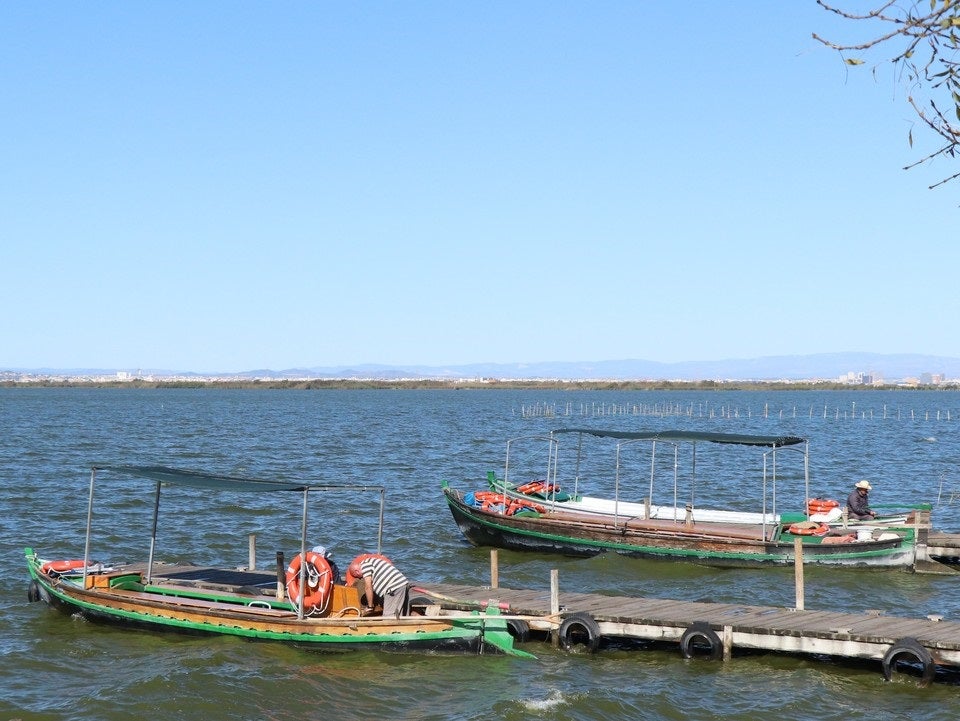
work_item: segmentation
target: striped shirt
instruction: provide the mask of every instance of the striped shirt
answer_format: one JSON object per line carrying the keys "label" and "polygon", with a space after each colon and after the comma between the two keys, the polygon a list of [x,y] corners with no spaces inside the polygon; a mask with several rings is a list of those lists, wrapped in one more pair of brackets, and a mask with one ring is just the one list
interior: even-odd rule
{"label": "striped shirt", "polygon": [[395,592],[405,587],[408,583],[408,579],[391,563],[382,559],[373,557],[365,559],[359,563],[363,577],[371,576],[372,580],[373,590],[376,595],[382,597]]}

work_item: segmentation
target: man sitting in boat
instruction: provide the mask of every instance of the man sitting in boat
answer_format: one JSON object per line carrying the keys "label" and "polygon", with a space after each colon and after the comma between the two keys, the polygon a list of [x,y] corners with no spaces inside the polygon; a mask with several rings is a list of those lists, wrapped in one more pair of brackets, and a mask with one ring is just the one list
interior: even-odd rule
{"label": "man sitting in boat", "polygon": [[876,517],[876,512],[869,508],[868,498],[868,494],[872,487],[869,482],[865,480],[861,480],[855,484],[855,488],[850,494],[847,499],[847,506],[848,518],[858,520],[872,519]]}
{"label": "man sitting in boat", "polygon": [[367,615],[371,612],[377,598],[382,599],[382,616],[396,618],[407,613],[409,581],[389,560],[383,557],[371,554],[364,558],[354,560],[347,569],[347,583],[354,583],[362,578],[363,584],[360,594],[365,595],[367,605],[363,610],[363,615]]}

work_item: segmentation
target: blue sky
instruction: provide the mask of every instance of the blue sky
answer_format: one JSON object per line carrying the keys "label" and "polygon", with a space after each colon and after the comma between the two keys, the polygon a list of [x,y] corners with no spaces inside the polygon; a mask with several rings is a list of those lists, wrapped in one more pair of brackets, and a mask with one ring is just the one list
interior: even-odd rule
{"label": "blue sky", "polygon": [[555,2],[186,3],[6,4],[0,5],[3,165],[1,176],[0,368],[135,368],[221,372],[370,363],[445,365],[468,363],[645,359],[667,362],[835,352],[922,353],[960,357],[957,244],[949,235],[960,213],[957,182],[932,191],[927,186],[960,169],[948,162],[902,171],[934,146],[918,125],[889,67],[851,69],[811,38],[812,31],[837,40],[860,39],[865,31],[825,12],[813,2]]}

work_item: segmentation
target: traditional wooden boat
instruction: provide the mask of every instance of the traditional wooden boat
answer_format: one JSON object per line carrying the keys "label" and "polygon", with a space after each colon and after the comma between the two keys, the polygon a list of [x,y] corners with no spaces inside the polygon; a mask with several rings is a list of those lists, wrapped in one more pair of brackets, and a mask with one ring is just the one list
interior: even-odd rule
{"label": "traditional wooden boat", "polygon": [[[503,477],[489,471],[486,489],[471,491],[452,488],[447,480],[442,483],[445,498],[460,530],[473,545],[587,556],[612,551],[630,556],[689,561],[712,566],[757,566],[794,563],[799,551],[803,562],[829,565],[895,567],[940,573],[941,565],[930,559],[925,548],[930,526],[929,506],[894,510],[869,523],[856,523],[829,509],[830,502],[811,498],[809,471],[809,444],[805,438],[685,431],[643,432],[566,428],[541,436],[529,436],[508,440]],[[763,455],[752,511],[702,508],[697,504],[697,448],[705,443],[717,449],[755,449]],[[611,496],[588,496],[580,494],[584,437],[615,442]],[[511,456],[517,443],[545,443],[546,469],[516,481],[518,464]],[[576,465],[564,480],[559,477],[560,439],[573,435],[577,441]],[[726,458],[721,471],[712,475],[716,484],[743,486]],[[629,469],[650,468],[643,492],[638,491]],[[795,512],[779,513],[784,496],[795,499]],[[658,488],[664,474],[673,472],[668,489]],[[666,503],[654,503],[657,494],[670,497]],[[687,477],[680,474],[683,467],[691,469]],[[785,480],[793,483],[785,491]]]}
{"label": "traditional wooden boat", "polygon": [[[361,649],[471,653],[496,652],[522,656],[531,655],[514,647],[507,621],[494,606],[482,613],[445,610],[437,606],[426,606],[408,616],[390,618],[362,613],[358,588],[341,584],[324,555],[307,549],[308,512],[310,495],[333,490],[380,492],[380,525],[378,545],[382,535],[384,489],[380,486],[320,484],[243,478],[152,466],[94,466],[91,471],[84,558],[53,561],[26,547],[25,553],[30,579],[28,599],[41,600],[70,614],[78,614],[90,620],[146,629],[237,636],[249,639],[277,641],[315,650],[334,651]],[[285,569],[280,553],[276,574],[253,569],[183,565],[156,561],[155,554],[161,488],[169,485],[199,489],[205,494],[223,491],[247,493],[290,493],[302,495],[301,549]],[[100,474],[155,483],[154,511],[148,561],[140,563],[113,564],[96,562],[91,554],[94,490]]]}

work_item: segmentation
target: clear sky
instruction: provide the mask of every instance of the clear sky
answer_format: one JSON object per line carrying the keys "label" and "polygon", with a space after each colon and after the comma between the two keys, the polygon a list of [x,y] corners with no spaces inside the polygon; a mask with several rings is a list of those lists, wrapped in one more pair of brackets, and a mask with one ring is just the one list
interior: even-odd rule
{"label": "clear sky", "polygon": [[904,172],[903,167],[933,149],[889,69],[850,68],[810,37],[813,32],[841,41],[864,35],[808,0],[668,3],[530,1],[450,2],[3,3],[0,7],[0,80],[2,84],[0,199],[0,368],[133,368],[217,372],[372,363],[444,365],[472,363],[643,359],[667,362],[854,351],[960,356],[957,222],[960,216],[960,181],[929,191],[927,186],[959,170],[958,160]]}

